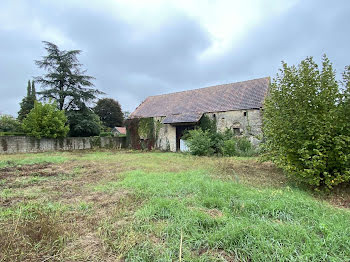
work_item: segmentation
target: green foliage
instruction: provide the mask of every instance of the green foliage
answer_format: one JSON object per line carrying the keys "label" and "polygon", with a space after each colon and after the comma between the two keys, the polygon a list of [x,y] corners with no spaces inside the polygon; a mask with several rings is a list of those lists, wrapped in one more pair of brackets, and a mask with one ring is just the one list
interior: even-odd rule
{"label": "green foliage", "polygon": [[113,134],[110,132],[100,132],[99,136],[102,137],[112,137]]}
{"label": "green foliage", "polygon": [[101,125],[99,117],[91,110],[86,107],[80,110],[73,110],[66,112],[70,129],[69,136],[76,137],[84,137],[97,136],[100,134],[101,130]]}
{"label": "green foliage", "polygon": [[141,118],[138,124],[138,132],[139,136],[145,139],[153,139],[154,137],[154,119],[152,118]]}
{"label": "green foliage", "polygon": [[43,104],[36,101],[34,107],[31,111],[23,121],[22,128],[29,136],[33,136],[39,139],[43,137],[49,138],[53,138],[66,137],[70,127],[66,126],[67,119],[63,111],[57,109],[56,104]]}
{"label": "green foliage", "polygon": [[9,115],[1,115],[0,118],[0,132],[20,132],[21,130],[21,126],[20,122],[13,117]]}
{"label": "green foliage", "polygon": [[216,132],[212,132],[208,128],[205,132],[200,128],[198,129],[188,131],[185,136],[186,140],[185,140],[191,154],[203,156],[204,155],[211,156],[209,155],[226,156],[252,156],[256,154],[255,149],[247,138],[243,137],[238,137],[234,135],[233,131],[228,129],[223,133]]}
{"label": "green foliage", "polygon": [[265,103],[263,128],[266,142],[264,146],[267,151],[267,158],[273,161],[288,173],[313,186],[324,186],[331,188],[336,185],[350,180],[350,154],[349,103],[347,95],[349,91],[349,68],[344,74],[344,93],[340,89],[332,65],[328,58],[324,55],[321,70],[311,57],[306,58],[297,66],[289,66],[282,62],[282,67],[271,85],[270,94]]}
{"label": "green foliage", "polygon": [[118,101],[115,100],[110,98],[105,98],[98,100],[98,101],[94,109],[94,111],[100,118],[104,126],[108,127],[113,128],[117,126],[122,126],[124,121],[123,114],[121,107]]}
{"label": "green foliage", "polygon": [[85,71],[81,69],[81,65],[77,57],[81,52],[81,50],[72,50],[68,51],[59,49],[58,46],[52,43],[44,41],[45,49],[48,53],[42,60],[34,61],[39,68],[47,70],[47,74],[35,78],[36,82],[40,83],[44,91],[38,92],[44,99],[53,99],[57,102],[59,110],[74,110],[83,109],[87,104],[95,99],[97,95],[102,94],[99,90],[91,88],[93,85],[92,80],[95,79],[91,76],[85,75]]}
{"label": "green foliage", "polygon": [[22,132],[0,132],[0,136],[26,136],[26,133]]}
{"label": "green foliage", "polygon": [[223,155],[226,156],[235,156],[237,154],[236,145],[236,141],[232,139],[228,139],[230,140],[226,140],[223,142],[222,151]]}
{"label": "green foliage", "polygon": [[204,131],[208,131],[212,133],[215,133],[217,131],[216,128],[216,120],[211,120],[207,115],[203,115],[201,119],[200,120],[199,124],[200,128]]}
{"label": "green foliage", "polygon": [[194,155],[204,156],[208,156],[213,155],[214,151],[212,147],[211,135],[210,135],[209,131],[204,131],[201,129],[197,129],[193,130],[189,130],[188,135],[186,142],[186,143],[190,150],[190,153]]}
{"label": "green foliage", "polygon": [[252,145],[248,139],[244,137],[240,137],[242,138],[237,138],[236,141],[237,146],[238,150],[239,150],[244,153],[246,153],[250,151],[251,149],[252,151]]}
{"label": "green foliage", "polygon": [[20,104],[20,110],[18,113],[18,120],[22,121],[34,107],[34,104],[36,100],[36,94],[34,81],[32,81],[32,85],[29,79],[28,81],[27,92],[27,96],[23,98],[21,103]]}

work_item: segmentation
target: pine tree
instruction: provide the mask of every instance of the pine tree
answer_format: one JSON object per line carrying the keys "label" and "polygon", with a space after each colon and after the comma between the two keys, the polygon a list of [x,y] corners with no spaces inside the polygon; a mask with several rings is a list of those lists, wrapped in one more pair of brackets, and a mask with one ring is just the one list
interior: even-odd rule
{"label": "pine tree", "polygon": [[72,50],[68,51],[64,50],[60,50],[58,46],[52,43],[44,41],[45,47],[48,54],[41,60],[34,61],[39,68],[45,69],[48,72],[42,76],[36,77],[35,81],[40,84],[43,89],[43,91],[38,92],[44,100],[48,100],[52,99],[56,101],[59,109],[67,111],[72,110],[78,110],[86,107],[88,103],[92,102],[98,94],[103,94],[99,90],[91,88],[93,85],[92,81],[95,77],[84,75],[86,71],[81,69],[82,65],[79,61],[77,57],[81,52],[81,50]]}

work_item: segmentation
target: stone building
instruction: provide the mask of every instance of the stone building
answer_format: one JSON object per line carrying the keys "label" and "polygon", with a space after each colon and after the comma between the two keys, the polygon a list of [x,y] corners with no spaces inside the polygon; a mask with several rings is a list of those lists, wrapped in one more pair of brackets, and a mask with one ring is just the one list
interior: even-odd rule
{"label": "stone building", "polygon": [[[264,99],[268,91],[270,81],[270,77],[214,86],[186,91],[179,92],[148,97],[146,100],[139,105],[129,118],[138,120],[147,118],[152,120],[154,124],[154,147],[164,150],[177,151],[181,150],[183,145],[181,138],[185,130],[192,129],[196,127],[203,115],[207,116],[213,120],[215,119],[218,131],[222,132],[228,129],[233,130],[235,134],[249,137],[253,143],[257,143],[261,139],[262,133],[261,129],[262,123],[262,111]],[[146,138],[140,136],[141,140]]]}

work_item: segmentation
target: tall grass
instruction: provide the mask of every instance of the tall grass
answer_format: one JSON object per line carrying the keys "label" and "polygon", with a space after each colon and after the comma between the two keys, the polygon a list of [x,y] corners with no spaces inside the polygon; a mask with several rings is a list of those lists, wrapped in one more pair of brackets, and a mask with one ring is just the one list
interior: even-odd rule
{"label": "tall grass", "polygon": [[[350,261],[350,255],[350,211],[338,209],[317,201],[307,194],[295,189],[259,189],[248,187],[238,183],[221,181],[212,179],[203,171],[193,171],[178,173],[145,173],[141,171],[135,171],[128,174],[119,186],[132,188],[149,202],[135,213],[136,223],[132,229],[150,236],[144,241],[137,244],[126,253],[126,261],[174,261],[178,259],[180,239],[183,231],[182,257],[184,261],[221,261],[226,256],[242,261]],[[154,235],[157,241],[150,241]]]}

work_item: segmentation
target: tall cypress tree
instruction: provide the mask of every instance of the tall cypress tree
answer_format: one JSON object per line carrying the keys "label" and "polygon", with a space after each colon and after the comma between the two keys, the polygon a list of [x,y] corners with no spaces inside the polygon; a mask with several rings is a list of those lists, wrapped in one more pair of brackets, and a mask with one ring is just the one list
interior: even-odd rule
{"label": "tall cypress tree", "polygon": [[20,104],[20,109],[18,113],[18,120],[22,121],[27,115],[34,107],[34,103],[36,100],[36,93],[35,88],[34,81],[30,82],[30,80],[28,80],[27,91],[27,95],[23,98],[21,103]]}
{"label": "tall cypress tree", "polygon": [[31,93],[31,97],[32,95],[35,101],[36,99],[36,92],[35,85],[35,81],[32,80]]}
{"label": "tall cypress tree", "polygon": [[31,94],[31,84],[30,80],[28,80],[27,89],[27,96],[28,98]]}

